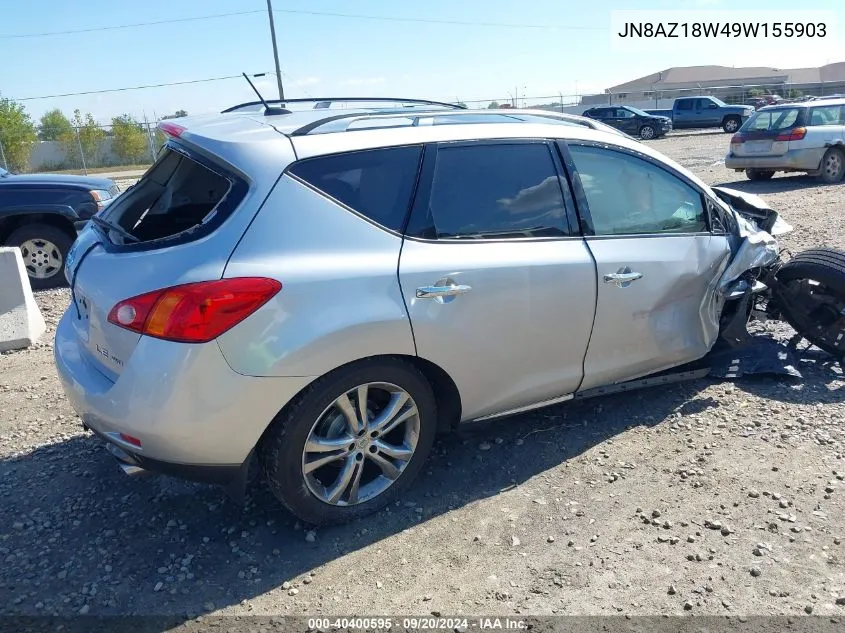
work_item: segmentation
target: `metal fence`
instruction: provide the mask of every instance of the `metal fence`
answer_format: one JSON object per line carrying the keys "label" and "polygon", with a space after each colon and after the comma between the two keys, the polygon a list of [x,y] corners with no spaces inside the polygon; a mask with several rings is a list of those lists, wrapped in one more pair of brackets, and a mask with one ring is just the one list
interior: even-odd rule
{"label": "metal fence", "polygon": [[50,140],[39,140],[24,149],[18,144],[14,147],[7,141],[8,148],[4,147],[2,135],[0,135],[0,164],[7,170],[24,172],[69,171],[87,174],[97,170],[139,167],[145,167],[151,164],[165,140],[164,135],[156,129],[157,122],[144,121],[136,124],[119,126],[95,124],[71,127]]}

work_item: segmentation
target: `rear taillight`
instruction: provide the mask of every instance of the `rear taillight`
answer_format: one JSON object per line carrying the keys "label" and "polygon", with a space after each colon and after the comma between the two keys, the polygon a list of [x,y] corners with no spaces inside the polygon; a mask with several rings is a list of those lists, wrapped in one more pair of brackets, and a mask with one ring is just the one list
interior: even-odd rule
{"label": "rear taillight", "polygon": [[791,130],[790,132],[778,135],[775,140],[780,142],[789,141],[795,141],[804,139],[806,135],[807,131],[805,127],[799,127]]}
{"label": "rear taillight", "polygon": [[107,320],[114,325],[146,335],[167,340],[190,343],[202,343],[215,339],[254,312],[281,290],[282,284],[276,280],[265,278],[234,278],[185,284],[151,292],[121,301],[112,308]]}
{"label": "rear taillight", "polygon": [[744,142],[744,138],[740,135],[736,134],[731,138],[730,143],[733,144],[740,144]]}

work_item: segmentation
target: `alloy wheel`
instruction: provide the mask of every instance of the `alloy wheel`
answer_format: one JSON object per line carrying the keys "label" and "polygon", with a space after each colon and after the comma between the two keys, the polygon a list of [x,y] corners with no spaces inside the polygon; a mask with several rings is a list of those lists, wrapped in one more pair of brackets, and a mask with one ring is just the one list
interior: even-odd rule
{"label": "alloy wheel", "polygon": [[363,384],[345,392],[331,403],[318,418],[308,435],[302,455],[302,473],[309,491],[326,504],[339,506],[352,506],[371,500],[384,492],[398,480],[415,453],[420,433],[420,417],[416,403],[404,389],[390,383],[376,382]]}

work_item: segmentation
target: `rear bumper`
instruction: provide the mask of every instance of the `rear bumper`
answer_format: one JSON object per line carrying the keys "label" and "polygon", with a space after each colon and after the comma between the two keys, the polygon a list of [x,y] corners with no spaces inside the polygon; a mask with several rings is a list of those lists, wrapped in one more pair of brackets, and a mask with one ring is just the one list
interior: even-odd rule
{"label": "rear bumper", "polygon": [[738,156],[728,152],[725,158],[725,167],[732,169],[745,169],[749,168],[777,170],[806,171],[813,171],[817,170],[826,149],[822,148],[813,148],[811,149],[789,150],[785,154],[777,156]]}
{"label": "rear bumper", "polygon": [[[233,371],[225,361],[216,342],[200,345],[186,345],[142,337],[115,383],[99,371],[87,348],[81,345],[72,321],[77,315],[68,309],[57,327],[54,355],[58,375],[68,399],[87,427],[131,456],[140,467],[198,479],[225,480],[227,475],[241,466],[279,410],[311,381],[312,377],[285,377],[259,378],[243,376]],[[141,448],[120,439],[121,432],[141,441]]]}

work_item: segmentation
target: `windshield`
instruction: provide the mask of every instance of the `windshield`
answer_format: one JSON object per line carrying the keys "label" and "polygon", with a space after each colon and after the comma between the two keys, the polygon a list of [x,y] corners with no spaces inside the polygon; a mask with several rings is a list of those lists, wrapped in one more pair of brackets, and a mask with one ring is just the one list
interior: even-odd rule
{"label": "windshield", "polygon": [[721,100],[715,97],[711,97],[712,101],[716,103],[719,107],[728,107],[728,104],[727,104]]}
{"label": "windshield", "polygon": [[7,171],[1,167],[0,168],[0,178],[10,175],[10,172]]}
{"label": "windshield", "polygon": [[643,116],[645,117],[652,116],[640,109],[633,107],[629,106],[627,106],[624,108],[630,111],[639,116]]}
{"label": "windshield", "polygon": [[798,108],[782,108],[778,109],[756,111],[741,128],[742,131],[773,132],[789,129],[795,126],[801,110]]}

